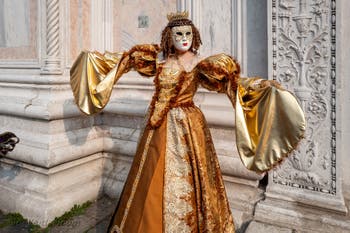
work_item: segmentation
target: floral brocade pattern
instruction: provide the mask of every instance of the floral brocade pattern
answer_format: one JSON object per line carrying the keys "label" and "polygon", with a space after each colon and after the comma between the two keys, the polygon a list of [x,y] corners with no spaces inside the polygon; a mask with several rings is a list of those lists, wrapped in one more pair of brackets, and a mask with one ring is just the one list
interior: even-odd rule
{"label": "floral brocade pattern", "polygon": [[193,232],[193,224],[192,226],[185,220],[194,213],[193,202],[194,198],[194,190],[193,185],[191,182],[191,167],[189,163],[187,144],[182,139],[186,133],[181,126],[181,119],[186,117],[180,108],[170,110],[167,125],[167,142],[165,158],[164,190],[164,214],[163,212],[164,220],[164,233]]}
{"label": "floral brocade pattern", "polygon": [[169,111],[167,115],[167,135],[165,159],[163,202],[163,228],[164,233],[198,233],[207,232],[234,233],[234,225],[223,182],[218,161],[210,134],[202,114],[198,108],[194,107],[186,108],[174,108]]}

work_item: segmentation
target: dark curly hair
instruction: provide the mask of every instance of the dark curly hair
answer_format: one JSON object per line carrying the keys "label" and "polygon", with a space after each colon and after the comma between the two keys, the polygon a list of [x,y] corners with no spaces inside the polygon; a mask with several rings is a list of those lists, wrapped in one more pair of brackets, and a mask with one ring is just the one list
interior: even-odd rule
{"label": "dark curly hair", "polygon": [[187,19],[177,19],[179,20],[174,20],[169,22],[162,32],[161,44],[160,46],[164,56],[164,58],[166,58],[171,54],[175,54],[176,51],[172,41],[172,33],[171,29],[174,27],[179,26],[183,26],[188,25],[192,27],[193,38],[192,43],[192,44],[189,50],[195,54],[197,54],[197,52],[199,48],[202,43],[198,29],[195,27],[191,20]]}

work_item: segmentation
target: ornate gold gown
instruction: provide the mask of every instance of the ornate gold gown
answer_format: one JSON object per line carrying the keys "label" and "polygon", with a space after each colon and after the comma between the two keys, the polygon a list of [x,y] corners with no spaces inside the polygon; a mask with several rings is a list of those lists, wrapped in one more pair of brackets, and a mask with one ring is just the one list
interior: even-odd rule
{"label": "ornate gold gown", "polygon": [[275,85],[261,85],[265,82],[257,78],[247,79],[239,79],[239,66],[231,57],[221,54],[209,57],[200,61],[191,71],[187,72],[180,66],[170,66],[157,62],[157,55],[160,51],[158,45],[139,45],[122,54],[107,53],[103,55],[96,52],[82,52],[71,69],[71,83],[76,102],[80,109],[87,114],[97,113],[107,104],[114,84],[124,72],[134,69],[144,76],[154,76],[155,92],[149,109],[148,123],[143,132],[127,179],[116,210],[111,222],[109,232],[138,233],[151,233],[172,232],[180,233],[201,232],[219,233],[234,232],[234,225],[221,174],[217,157],[207,124],[201,110],[193,104],[193,97],[199,85],[213,91],[226,93],[236,109],[236,124],[237,146],[243,163],[247,168],[257,172],[263,172],[270,169],[288,155],[302,137],[305,129],[305,121],[301,110],[293,95]]}

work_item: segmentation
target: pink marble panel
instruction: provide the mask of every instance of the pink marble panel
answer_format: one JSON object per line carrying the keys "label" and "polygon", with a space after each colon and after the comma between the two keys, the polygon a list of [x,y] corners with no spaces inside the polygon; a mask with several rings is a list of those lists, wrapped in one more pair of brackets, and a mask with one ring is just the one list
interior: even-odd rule
{"label": "pink marble panel", "polygon": [[26,20],[29,20],[29,41],[28,45],[13,47],[0,47],[0,62],[2,61],[15,60],[37,60],[38,58],[38,40],[39,36],[38,29],[38,0],[28,0],[29,2],[29,13],[28,11],[29,18]]}
{"label": "pink marble panel", "polygon": [[90,24],[91,16],[91,0],[71,0],[70,3],[70,34],[69,32],[70,38],[70,56],[69,60],[72,61],[79,55],[80,51],[85,49],[90,51],[91,41],[91,22]]}

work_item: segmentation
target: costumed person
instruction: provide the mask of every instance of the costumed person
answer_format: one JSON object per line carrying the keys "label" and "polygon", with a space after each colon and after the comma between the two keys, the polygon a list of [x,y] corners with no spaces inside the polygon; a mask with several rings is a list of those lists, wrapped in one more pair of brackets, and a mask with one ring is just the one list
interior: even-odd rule
{"label": "costumed person", "polygon": [[142,133],[133,162],[117,207],[110,224],[108,232],[127,233],[188,233],[192,232],[203,233],[233,233],[235,229],[216,153],[207,123],[201,111],[193,102],[193,97],[199,86],[222,93],[226,93],[235,108],[236,116],[236,142],[243,164],[249,169],[261,174],[271,169],[282,160],[292,151],[303,136],[305,128],[305,120],[302,111],[293,95],[282,88],[278,83],[258,78],[240,78],[240,65],[231,57],[224,54],[215,55],[201,60],[197,54],[201,41],[199,32],[188,17],[188,12],[168,14],[169,22],[163,31],[160,45],[136,45],[129,51],[119,54],[115,53],[82,52],[71,69],[71,84],[76,102],[81,111],[89,115],[99,112],[104,108],[110,97],[113,86],[123,74],[134,69],[143,76],[154,77],[155,91],[147,115],[147,124]]}

